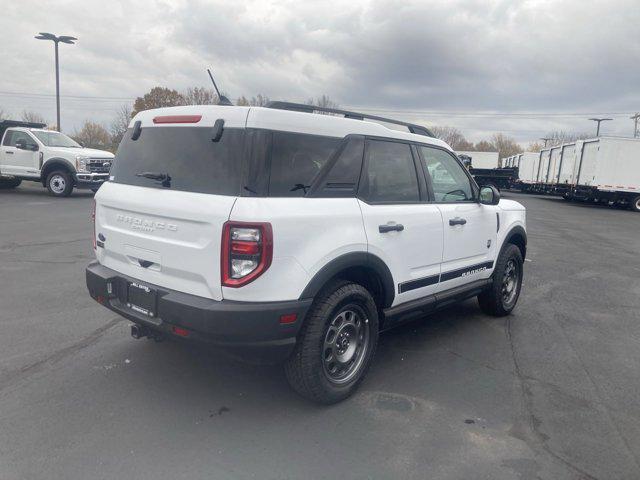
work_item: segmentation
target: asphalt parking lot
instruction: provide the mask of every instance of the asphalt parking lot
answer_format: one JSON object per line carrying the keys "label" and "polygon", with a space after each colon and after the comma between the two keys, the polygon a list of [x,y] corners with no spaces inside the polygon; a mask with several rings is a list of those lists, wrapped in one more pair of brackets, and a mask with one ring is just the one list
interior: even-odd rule
{"label": "asphalt parking lot", "polygon": [[514,314],[504,319],[485,317],[473,300],[383,335],[374,366],[358,394],[342,404],[324,408],[310,404],[292,394],[279,368],[243,364],[200,348],[169,342],[136,341],[129,336],[128,323],[92,301],[85,291],[84,268],[92,257],[90,212],[93,195],[79,192],[67,199],[51,199],[41,187],[26,185],[0,195],[0,479],[95,479],[257,478],[602,479],[640,479],[640,261],[640,215],[629,211],[570,204],[558,199],[508,193],[504,196],[521,201],[528,209],[529,249],[522,297]]}

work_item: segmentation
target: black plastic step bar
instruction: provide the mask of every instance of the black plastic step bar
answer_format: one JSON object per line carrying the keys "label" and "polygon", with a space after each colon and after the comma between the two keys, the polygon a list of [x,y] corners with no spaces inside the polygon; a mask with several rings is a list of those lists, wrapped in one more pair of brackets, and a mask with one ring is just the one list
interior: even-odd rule
{"label": "black plastic step bar", "polygon": [[276,101],[267,102],[266,108],[270,108],[308,113],[323,112],[337,115],[341,115],[345,118],[360,120],[368,119],[407,127],[410,133],[422,135],[435,138],[435,135],[426,127],[397,120],[368,114],[344,110],[290,102]]}

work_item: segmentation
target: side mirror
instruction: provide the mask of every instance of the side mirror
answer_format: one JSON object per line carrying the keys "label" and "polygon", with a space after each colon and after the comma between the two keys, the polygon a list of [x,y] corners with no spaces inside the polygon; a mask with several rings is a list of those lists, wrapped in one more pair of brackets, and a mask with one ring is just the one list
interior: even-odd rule
{"label": "side mirror", "polygon": [[25,140],[23,139],[19,139],[16,141],[16,145],[15,145],[17,149],[25,150],[27,149],[27,145]]}
{"label": "side mirror", "polygon": [[480,189],[480,203],[488,205],[498,205],[500,198],[500,193],[498,189],[492,185],[487,186],[482,186]]}

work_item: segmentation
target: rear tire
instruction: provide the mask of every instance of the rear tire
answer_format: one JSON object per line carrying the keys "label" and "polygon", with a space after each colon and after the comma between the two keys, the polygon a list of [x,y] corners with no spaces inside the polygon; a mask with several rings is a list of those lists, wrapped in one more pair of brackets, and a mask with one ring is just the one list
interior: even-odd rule
{"label": "rear tire", "polygon": [[631,210],[636,212],[640,212],[640,195],[637,196],[631,200],[630,204],[630,208]]}
{"label": "rear tire", "polygon": [[22,182],[22,180],[17,178],[12,178],[14,179],[4,179],[0,180],[0,189],[12,189],[18,187]]}
{"label": "rear tire", "polygon": [[519,248],[515,245],[511,244],[507,244],[501,253],[497,261],[493,276],[493,283],[489,289],[478,295],[478,302],[481,309],[485,314],[499,317],[510,314],[515,307],[520,294],[523,276],[523,259]]}
{"label": "rear tire", "polygon": [[61,170],[56,170],[49,174],[46,181],[46,186],[50,194],[57,197],[68,197],[71,193],[73,189],[73,180],[71,175],[67,171]]}
{"label": "rear tire", "polygon": [[320,292],[308,313],[298,339],[294,352],[285,363],[285,373],[291,387],[302,396],[317,403],[332,404],[344,400],[354,393],[365,376],[372,362],[378,341],[378,313],[376,305],[369,291],[361,285],[344,281],[337,281],[331,283]]}

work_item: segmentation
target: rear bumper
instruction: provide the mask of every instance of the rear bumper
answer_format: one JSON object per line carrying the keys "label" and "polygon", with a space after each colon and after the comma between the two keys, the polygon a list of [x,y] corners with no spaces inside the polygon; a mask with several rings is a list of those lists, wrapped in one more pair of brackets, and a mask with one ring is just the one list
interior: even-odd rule
{"label": "rear bumper", "polygon": [[[282,361],[290,355],[296,343],[296,337],[312,299],[281,302],[238,302],[225,300],[217,301],[172,290],[139,281],[134,278],[123,275],[96,262],[92,262],[86,269],[86,282],[90,295],[101,304],[135,323],[170,336],[181,338],[174,334],[173,327],[181,327],[189,331],[188,340],[202,341],[238,355],[247,356],[261,361],[274,362]],[[127,295],[128,285],[132,282],[142,283],[158,291],[156,313],[153,318],[137,312],[127,306]],[[280,316],[296,314],[298,319],[292,324],[280,324]]]}
{"label": "rear bumper", "polygon": [[97,188],[103,183],[107,181],[109,177],[109,173],[75,173],[75,183],[76,188],[80,189],[84,189]]}

